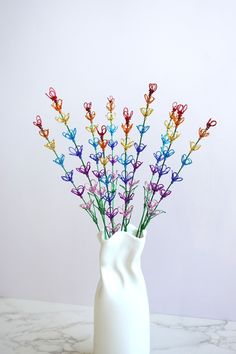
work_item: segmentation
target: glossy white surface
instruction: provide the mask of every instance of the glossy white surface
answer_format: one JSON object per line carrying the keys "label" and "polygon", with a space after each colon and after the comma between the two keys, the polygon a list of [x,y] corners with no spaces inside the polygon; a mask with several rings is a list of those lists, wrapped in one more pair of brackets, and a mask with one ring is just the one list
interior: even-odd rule
{"label": "glossy white surface", "polygon": [[[0,354],[88,354],[92,353],[93,309],[87,307],[34,301],[0,298]],[[236,353],[236,322],[172,316],[170,315],[151,315],[151,354],[231,354]]]}

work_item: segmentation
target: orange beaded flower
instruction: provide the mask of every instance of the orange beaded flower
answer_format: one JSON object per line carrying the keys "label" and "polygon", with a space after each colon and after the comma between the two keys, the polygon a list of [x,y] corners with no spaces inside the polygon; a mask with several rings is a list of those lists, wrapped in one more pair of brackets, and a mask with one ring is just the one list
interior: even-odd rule
{"label": "orange beaded flower", "polygon": [[49,134],[49,129],[41,129],[39,132],[40,135],[45,138],[48,138]]}
{"label": "orange beaded flower", "polygon": [[201,138],[209,136],[209,132],[208,131],[210,128],[211,127],[215,126],[217,123],[217,121],[210,118],[206,124],[206,127],[204,128],[199,128],[198,132],[199,134],[199,138]]}
{"label": "orange beaded flower", "polygon": [[62,113],[62,105],[63,103],[62,99],[58,99],[58,100],[53,102],[52,105],[53,108],[60,113]]}
{"label": "orange beaded flower", "polygon": [[157,90],[157,84],[155,83],[150,83],[149,86],[149,90],[148,94],[144,94],[145,101],[146,101],[148,105],[154,102],[155,98],[151,95]]}
{"label": "orange beaded flower", "polygon": [[181,104],[177,104],[175,101],[172,106],[172,112],[170,113],[170,117],[173,121],[177,129],[179,125],[184,122],[184,118],[183,115],[186,110],[187,110],[188,106],[185,104],[186,105]]}
{"label": "orange beaded flower", "polygon": [[127,125],[122,123],[122,125],[121,126],[126,136],[127,135],[128,135],[131,130],[133,126],[133,124],[131,124],[127,126]]}
{"label": "orange beaded flower", "polygon": [[36,117],[36,121],[33,122],[34,125],[41,129],[42,127],[42,120],[40,116],[38,114]]}
{"label": "orange beaded flower", "polygon": [[130,121],[133,115],[133,111],[131,109],[130,113],[128,109],[126,106],[123,110],[123,115],[125,119],[125,123],[121,125],[122,129],[127,137],[127,135],[128,135],[131,130],[133,126],[133,124],[130,124]]}
{"label": "orange beaded flower", "polygon": [[107,110],[111,113],[112,113],[112,112],[115,108],[115,100],[113,96],[109,96],[107,99],[108,101],[106,105]]}
{"label": "orange beaded flower", "polygon": [[208,131],[204,128],[199,128],[198,132],[199,134],[199,138],[201,138],[209,136],[209,132],[206,132]]}
{"label": "orange beaded flower", "polygon": [[156,99],[152,96],[150,96],[146,94],[144,94],[145,101],[149,104],[150,104]]}
{"label": "orange beaded flower", "polygon": [[108,140],[99,140],[98,143],[102,150],[104,151],[108,144]]}
{"label": "orange beaded flower", "polygon": [[60,113],[61,113],[63,101],[62,99],[58,99],[55,89],[52,87],[50,87],[48,93],[45,93],[47,97],[51,99],[53,101],[52,106],[54,109]]}
{"label": "orange beaded flower", "polygon": [[91,110],[92,106],[92,102],[85,102],[84,105],[84,107],[86,111],[85,117],[90,121],[91,124],[94,119],[96,115],[96,113],[95,112]]}

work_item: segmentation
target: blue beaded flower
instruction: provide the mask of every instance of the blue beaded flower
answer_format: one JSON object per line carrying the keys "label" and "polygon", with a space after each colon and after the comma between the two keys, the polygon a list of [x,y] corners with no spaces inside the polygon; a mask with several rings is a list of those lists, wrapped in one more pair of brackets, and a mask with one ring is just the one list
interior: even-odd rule
{"label": "blue beaded flower", "polygon": [[70,132],[62,132],[62,135],[66,138],[70,140],[74,140],[77,132],[76,128],[72,129],[71,128]]}
{"label": "blue beaded flower", "polygon": [[56,157],[56,159],[52,161],[59,165],[62,166],[63,166],[65,158],[65,155],[63,154],[61,154],[61,156]]}
{"label": "blue beaded flower", "polygon": [[126,166],[130,164],[133,160],[133,156],[131,155],[127,155],[124,153],[122,153],[120,157],[118,159],[119,163],[120,163],[124,166]]}
{"label": "blue beaded flower", "polygon": [[140,134],[142,135],[148,131],[150,127],[151,126],[140,125],[138,125],[136,126]]}

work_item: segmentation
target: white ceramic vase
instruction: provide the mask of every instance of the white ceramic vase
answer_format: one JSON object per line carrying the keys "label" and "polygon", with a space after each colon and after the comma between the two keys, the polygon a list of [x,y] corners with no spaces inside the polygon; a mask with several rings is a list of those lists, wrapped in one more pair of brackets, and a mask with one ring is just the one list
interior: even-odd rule
{"label": "white ceramic vase", "polygon": [[94,349],[93,354],[150,354],[150,326],[149,307],[146,287],[141,268],[141,256],[144,246],[146,238],[146,233],[140,238],[135,237],[136,229],[130,225],[127,232],[119,231],[106,241],[102,237],[102,233],[97,234],[101,243],[100,258],[100,279],[97,288],[94,307]]}

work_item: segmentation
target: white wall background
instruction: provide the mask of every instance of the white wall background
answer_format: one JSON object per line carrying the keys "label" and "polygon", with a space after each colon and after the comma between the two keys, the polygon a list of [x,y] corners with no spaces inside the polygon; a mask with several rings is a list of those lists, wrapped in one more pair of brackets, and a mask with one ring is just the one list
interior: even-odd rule
{"label": "white wall background", "polygon": [[[0,100],[1,108],[1,185],[0,296],[7,296],[92,305],[98,274],[98,245],[95,228],[78,206],[78,201],[69,191],[70,187],[61,181],[59,168],[52,162],[53,155],[42,147],[43,143],[32,123],[36,114],[40,114],[58,142],[60,151],[64,151],[65,142],[61,136],[61,126],[54,121],[54,114],[44,93],[51,84],[64,99],[65,109],[72,114],[71,124],[78,127],[82,143],[86,141],[83,101],[92,100],[101,123],[105,113],[106,95],[113,94],[117,101],[117,123],[121,124],[123,107],[127,105],[136,111],[135,120],[139,121],[138,109],[143,103],[143,95],[149,82],[157,82],[159,86],[154,115],[149,119],[153,129],[148,133],[149,149],[144,156],[146,163],[139,177],[145,179],[152,154],[160,145],[160,133],[172,102],[176,100],[190,105],[182,128],[182,140],[176,143],[177,156],[188,150],[188,141],[196,136],[197,129],[211,117],[218,119],[218,125],[194,157],[194,164],[183,172],[184,182],[175,188],[172,196],[162,205],[168,213],[156,219],[148,230],[148,240],[143,258],[143,267],[147,283],[152,311],[159,312],[236,320],[236,266],[235,197],[235,81],[236,77],[235,24],[236,4],[234,0],[174,1],[113,1],[9,0],[0,2],[1,32]],[[142,200],[137,195],[136,206]],[[177,167],[177,160],[173,158],[173,165]]]}

